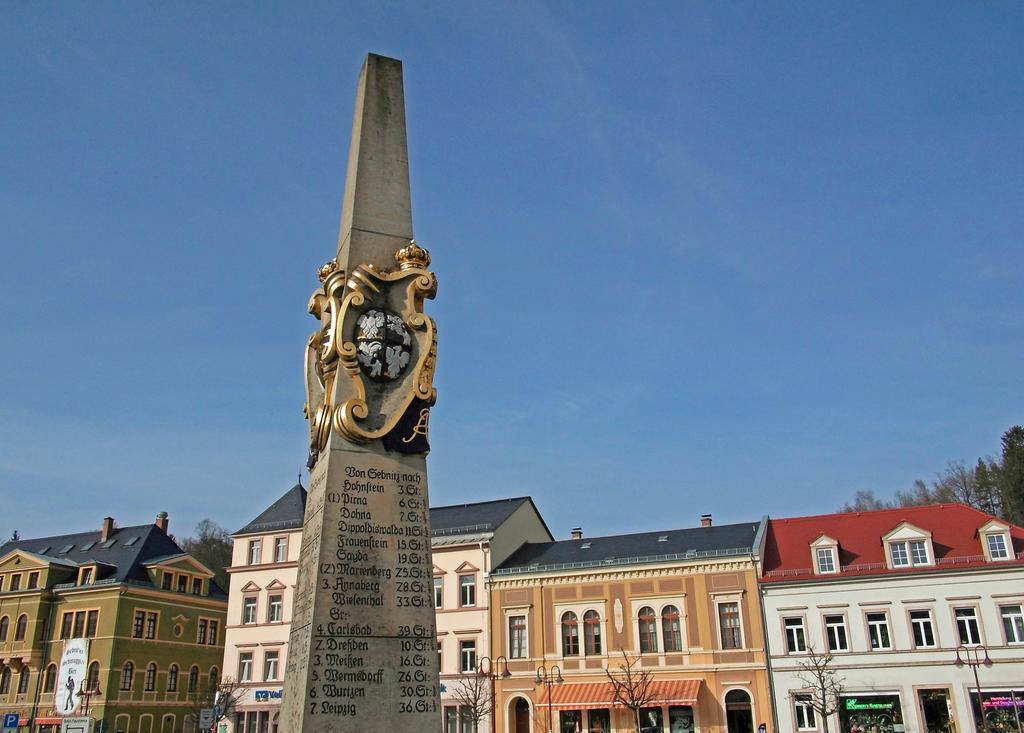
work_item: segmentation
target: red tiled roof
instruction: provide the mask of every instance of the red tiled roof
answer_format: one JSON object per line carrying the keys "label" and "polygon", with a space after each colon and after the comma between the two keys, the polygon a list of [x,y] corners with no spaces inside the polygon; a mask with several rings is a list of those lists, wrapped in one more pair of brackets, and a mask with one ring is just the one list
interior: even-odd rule
{"label": "red tiled roof", "polygon": [[[799,579],[814,577],[822,579],[855,575],[913,572],[1000,564],[985,561],[983,548],[977,530],[996,517],[962,504],[939,504],[864,512],[853,512],[769,520],[766,539],[763,580],[767,582]],[[905,522],[931,533],[936,565],[916,568],[902,568],[897,571],[887,569],[882,537]],[[838,575],[815,576],[811,568],[812,560],[810,545],[824,534],[838,541],[841,571]],[[1010,531],[1015,559],[1006,562],[1020,565],[1024,551],[1024,529],[1010,524]]]}
{"label": "red tiled roof", "polygon": [[[551,686],[551,707],[574,709],[588,709],[610,707],[614,705],[611,686],[608,682],[596,682],[592,683],[568,683]],[[702,679],[686,679],[682,680],[654,680],[651,684],[651,700],[660,704],[695,704],[702,683]],[[547,706],[546,691],[542,693],[537,705]]]}

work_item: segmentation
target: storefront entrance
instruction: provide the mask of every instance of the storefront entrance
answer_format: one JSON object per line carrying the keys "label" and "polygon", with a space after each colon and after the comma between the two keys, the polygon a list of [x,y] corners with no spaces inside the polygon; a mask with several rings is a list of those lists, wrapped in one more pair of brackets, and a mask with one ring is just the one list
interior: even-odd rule
{"label": "storefront entrance", "polygon": [[725,698],[728,733],[753,733],[754,729],[753,716],[750,696],[745,690],[731,690],[726,694]]}
{"label": "storefront entrance", "polygon": [[919,700],[924,722],[924,733],[956,733],[956,728],[950,712],[952,708],[949,698],[949,691],[945,689],[919,690]]}
{"label": "storefront entrance", "polygon": [[900,698],[898,694],[851,694],[840,697],[840,733],[893,733],[904,730],[904,722]]}
{"label": "storefront entrance", "polygon": [[513,718],[514,724],[513,729],[514,733],[530,733],[530,711],[529,704],[525,699],[520,697],[515,700]]}
{"label": "storefront entrance", "polygon": [[[984,715],[988,722],[989,730],[993,733],[1015,733],[1024,727],[1024,694],[1019,690],[982,690],[981,695]],[[981,719],[981,712],[978,705],[978,693],[973,688],[970,692],[971,705],[977,731],[984,731]]]}

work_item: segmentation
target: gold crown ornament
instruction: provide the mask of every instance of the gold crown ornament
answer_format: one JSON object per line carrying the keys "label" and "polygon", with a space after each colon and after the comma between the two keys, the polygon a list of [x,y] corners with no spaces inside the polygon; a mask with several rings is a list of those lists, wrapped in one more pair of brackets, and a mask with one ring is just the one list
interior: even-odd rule
{"label": "gold crown ornament", "polygon": [[328,277],[338,269],[338,264],[336,259],[332,259],[319,268],[318,273],[318,277],[321,283],[325,283]]}
{"label": "gold crown ornament", "polygon": [[395,255],[395,259],[399,264],[401,272],[414,269],[426,269],[429,265],[431,261],[430,255],[428,251],[418,246],[414,239],[409,245],[399,250]]}

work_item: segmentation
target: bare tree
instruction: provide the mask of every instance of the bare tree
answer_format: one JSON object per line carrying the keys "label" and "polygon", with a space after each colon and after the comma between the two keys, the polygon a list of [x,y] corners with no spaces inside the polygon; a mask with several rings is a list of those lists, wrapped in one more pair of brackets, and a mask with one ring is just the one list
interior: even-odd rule
{"label": "bare tree", "polygon": [[220,721],[229,719],[234,713],[238,702],[245,693],[245,688],[238,682],[230,677],[226,677],[207,690],[197,691],[188,695],[189,710],[186,714],[185,719],[193,723],[197,731],[202,709],[214,709],[214,714],[210,730],[215,730]]}
{"label": "bare tree", "polygon": [[490,716],[492,704],[491,687],[491,679],[487,675],[471,674],[459,679],[452,689],[451,696],[460,706],[460,715],[469,717],[473,722],[473,730],[477,730],[483,720]]}
{"label": "bare tree", "polygon": [[833,664],[833,655],[829,652],[818,654],[809,645],[807,656],[800,664],[801,670],[797,675],[811,690],[809,695],[810,705],[821,720],[823,733],[829,733],[828,718],[838,711],[840,706],[840,696],[843,689],[843,682]]}
{"label": "bare tree", "polygon": [[657,698],[654,688],[654,680],[652,672],[648,669],[638,668],[639,657],[631,659],[625,651],[620,649],[623,661],[614,672],[609,668],[605,669],[612,691],[613,702],[622,705],[631,711],[633,715],[636,733],[640,733],[641,729],[640,712],[642,708],[651,706],[657,702]]}

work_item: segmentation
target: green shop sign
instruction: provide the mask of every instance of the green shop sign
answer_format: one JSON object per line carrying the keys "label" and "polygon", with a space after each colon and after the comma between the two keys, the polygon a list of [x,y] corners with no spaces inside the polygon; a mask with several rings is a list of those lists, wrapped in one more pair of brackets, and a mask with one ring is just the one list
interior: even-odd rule
{"label": "green shop sign", "polygon": [[846,698],[844,701],[846,710],[890,710],[894,707],[894,702],[872,701],[873,702],[862,701],[857,698]]}

